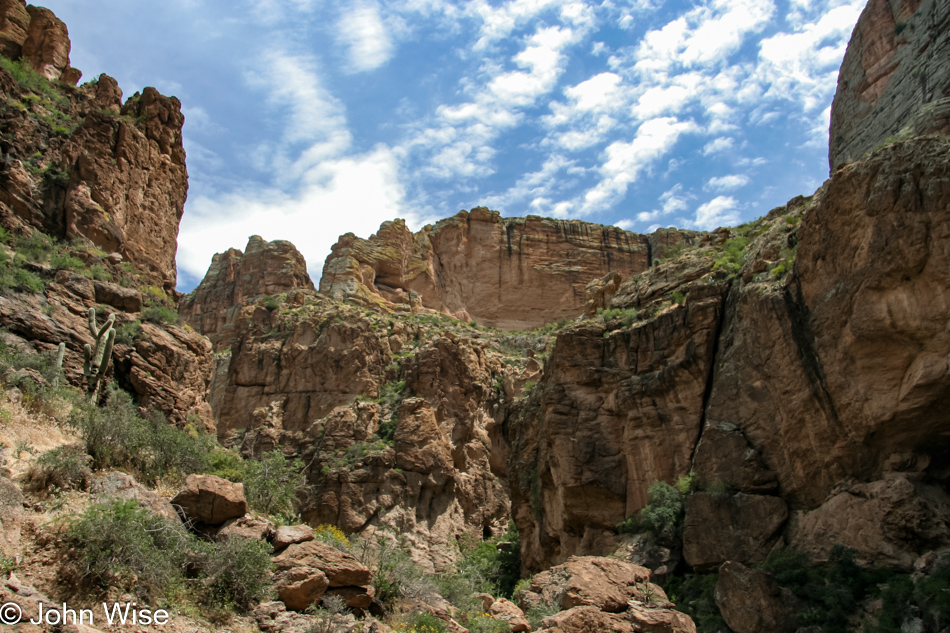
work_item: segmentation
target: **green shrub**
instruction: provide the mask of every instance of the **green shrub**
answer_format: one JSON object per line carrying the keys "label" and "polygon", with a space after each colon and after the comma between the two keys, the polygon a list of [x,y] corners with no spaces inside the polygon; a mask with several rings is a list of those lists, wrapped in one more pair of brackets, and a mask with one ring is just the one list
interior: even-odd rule
{"label": "green shrub", "polygon": [[82,490],[86,489],[91,473],[88,466],[89,457],[78,447],[66,445],[45,452],[40,455],[32,466],[28,474],[29,488],[35,491],[49,490],[54,487],[61,490],[72,489]]}
{"label": "green shrub", "polygon": [[243,482],[245,474],[245,462],[241,456],[231,451],[218,447],[214,447],[208,455],[208,463],[205,472],[228,480],[234,482]]}
{"label": "green shrub", "polygon": [[115,327],[116,333],[114,341],[116,344],[133,345],[136,343],[141,333],[141,321],[135,320]]}
{"label": "green shrub", "polygon": [[70,417],[70,423],[79,430],[86,451],[91,457],[95,469],[124,467],[134,469],[141,478],[150,483],[169,475],[202,472],[208,468],[209,456],[215,441],[211,436],[193,436],[168,424],[163,415],[152,411],[147,418],[141,418],[128,393],[111,387],[103,407],[88,405],[75,407]]}
{"label": "green shrub", "polygon": [[737,272],[740,268],[747,252],[748,247],[751,241],[750,237],[741,234],[727,240],[723,245],[722,250],[718,256],[714,259],[714,270],[721,269],[731,273]]}
{"label": "green shrub", "polygon": [[398,424],[398,419],[394,416],[390,420],[380,423],[377,432],[378,437],[388,444],[392,444]]}
{"label": "green shrub", "polygon": [[297,494],[306,487],[306,478],[304,472],[304,463],[300,460],[288,460],[280,450],[274,450],[262,456],[259,461],[251,460],[246,462],[244,482],[246,498],[249,506],[253,509],[266,514],[291,513],[296,510],[295,505]]}
{"label": "green shrub", "polygon": [[685,303],[687,295],[687,293],[679,292],[675,292],[671,294],[671,299],[674,304],[681,305]]}
{"label": "green shrub", "polygon": [[782,261],[776,265],[771,269],[769,273],[772,279],[777,281],[783,278],[787,274],[788,270],[788,266],[786,262]]}
{"label": "green shrub", "polygon": [[535,606],[531,607],[525,612],[525,616],[533,630],[541,629],[541,622],[544,618],[556,615],[560,610],[559,605],[547,602],[543,602]]}
{"label": "green shrub", "polygon": [[142,319],[158,325],[169,324],[177,324],[179,320],[179,316],[177,312],[160,304],[152,304],[143,308],[141,312]]}
{"label": "green shrub", "polygon": [[193,549],[192,538],[180,522],[162,517],[141,507],[138,501],[134,500],[115,500],[90,506],[67,527],[66,535],[72,555],[68,560],[74,565],[81,584],[130,591],[141,585],[162,596],[182,580],[182,571]]}
{"label": "green shrub", "polygon": [[112,281],[113,277],[106,267],[100,264],[95,264],[80,271],[82,275],[92,280],[107,281]]}
{"label": "green shrub", "polygon": [[665,585],[664,589],[673,603],[677,605],[676,609],[692,617],[699,633],[712,633],[727,630],[726,625],[714,598],[715,588],[718,581],[718,573],[696,574],[686,578],[672,576]]}
{"label": "green shrub", "polygon": [[266,597],[270,582],[268,577],[272,567],[271,558],[271,546],[265,541],[237,537],[229,539],[213,548],[203,568],[205,592],[204,603],[227,609],[235,609],[245,612],[255,603]]}
{"label": "green shrub", "polygon": [[39,263],[45,262],[54,248],[52,240],[46,235],[38,231],[32,231],[28,236],[19,236],[14,238],[14,249],[18,257],[20,257],[28,261]]}
{"label": "green shrub", "polygon": [[54,252],[50,257],[49,263],[52,268],[59,270],[75,270],[83,268],[85,265],[83,261],[75,257],[63,252]]}
{"label": "green shrub", "polygon": [[428,602],[434,601],[438,595],[438,589],[432,575],[411,559],[407,551],[392,541],[382,536],[377,536],[373,542],[366,538],[357,544],[354,554],[372,571],[372,583],[377,598],[387,607],[392,607],[397,600],[401,599]]}
{"label": "green shrub", "polygon": [[337,527],[329,524],[322,524],[314,528],[315,540],[328,544],[343,552],[350,553],[351,544],[345,533]]}
{"label": "green shrub", "polygon": [[407,617],[405,624],[408,628],[402,628],[398,625],[394,630],[398,633],[428,633],[444,633],[448,630],[445,622],[436,616],[426,612],[416,612]]}
{"label": "green shrub", "polygon": [[682,496],[676,488],[661,481],[656,481],[648,490],[648,504],[640,511],[639,518],[641,528],[648,530],[660,539],[669,541],[675,539],[682,521],[683,513],[683,507]]}

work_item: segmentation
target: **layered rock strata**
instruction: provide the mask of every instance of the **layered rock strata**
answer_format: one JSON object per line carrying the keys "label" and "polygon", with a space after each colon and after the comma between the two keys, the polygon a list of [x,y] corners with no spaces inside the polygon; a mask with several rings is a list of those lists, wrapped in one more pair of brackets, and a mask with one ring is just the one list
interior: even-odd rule
{"label": "layered rock strata", "polygon": [[585,285],[611,271],[627,275],[646,270],[670,243],[695,240],[697,234],[682,231],[662,232],[647,236],[581,221],[552,220],[534,216],[502,219],[498,212],[481,207],[457,214],[412,234],[402,220],[383,223],[378,232],[365,241],[350,233],[339,238],[324,266],[319,289],[328,296],[396,309],[429,308],[457,318],[507,329],[520,329],[579,314],[585,303]]}
{"label": "layered rock strata", "polygon": [[832,171],[843,163],[855,161],[886,141],[908,136],[935,133],[950,134],[950,4],[942,0],[871,0],[863,11],[855,28],[841,67],[831,117],[829,162]]}
{"label": "layered rock strata", "polygon": [[298,288],[314,290],[313,281],[308,277],[305,259],[290,242],[278,241],[268,242],[257,236],[251,236],[244,251],[233,249],[214,255],[207,273],[195,290],[182,298],[179,304],[179,314],[199,331],[210,338],[217,351],[228,348],[234,344],[235,320],[244,302],[262,296],[279,295]]}

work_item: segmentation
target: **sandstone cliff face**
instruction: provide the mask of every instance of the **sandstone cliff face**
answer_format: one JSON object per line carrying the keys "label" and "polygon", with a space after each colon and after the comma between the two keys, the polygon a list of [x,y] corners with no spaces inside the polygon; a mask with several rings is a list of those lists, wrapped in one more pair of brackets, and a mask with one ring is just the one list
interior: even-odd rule
{"label": "sandstone cliff face", "polygon": [[179,314],[200,332],[209,337],[217,350],[229,348],[234,342],[235,321],[242,305],[248,300],[260,296],[271,296],[286,293],[298,288],[314,290],[314,286],[308,275],[304,258],[290,242],[282,241],[267,242],[258,236],[251,236],[244,252],[234,249],[215,255],[205,277],[193,292],[183,297],[179,304]]}
{"label": "sandstone cliff face", "polygon": [[[21,86],[9,72],[0,69],[0,91],[4,97],[0,109],[0,143],[5,159],[0,167],[0,213],[9,227],[21,222],[59,239],[85,238],[102,250],[121,253],[148,282],[173,293],[176,280],[175,260],[178,226],[187,193],[187,175],[181,131],[184,120],[180,102],[149,87],[122,103],[122,93],[113,79],[105,75],[77,89],[63,83],[51,83],[40,90]],[[52,49],[65,35],[65,27],[56,37],[28,39],[23,47],[36,46],[37,59],[58,58]],[[46,9],[34,11],[33,23],[60,23]],[[16,16],[8,13],[7,24],[16,24]],[[56,64],[43,62],[48,70]]]}
{"label": "sandstone cliff face", "polygon": [[[471,320],[504,329],[530,328],[559,318],[576,316],[584,307],[586,283],[609,272],[629,274],[646,270],[670,243],[668,234],[646,236],[584,222],[553,220],[536,217],[503,219],[498,212],[479,207],[428,226],[414,235],[401,220],[384,223],[377,234],[365,241],[349,233],[341,238],[326,261],[320,284],[321,292],[338,299],[347,298],[402,310],[423,306],[463,320]],[[696,234],[674,231],[677,240],[693,240]]]}
{"label": "sandstone cliff face", "polygon": [[[82,347],[91,340],[86,321],[89,308],[117,315],[116,326],[123,329],[114,349],[114,376],[120,385],[138,396],[139,404],[164,411],[179,423],[195,412],[213,427],[210,411],[205,403],[212,359],[209,341],[189,328],[168,323],[169,316],[155,316],[155,311],[173,305],[177,232],[187,189],[180,103],[149,88],[122,103],[122,94],[114,79],[103,74],[98,80],[75,89],[78,72],[68,66],[69,39],[65,26],[51,12],[15,1],[0,2],[0,49],[10,59],[18,62],[17,76],[40,73],[21,84],[12,73],[0,68],[0,147],[5,158],[0,163],[0,222],[5,230],[2,246],[4,282],[0,306],[0,325],[12,334],[11,340],[44,352],[65,341],[67,348],[64,366],[69,381],[81,385]],[[12,269],[33,275],[32,286],[10,285]],[[43,247],[26,253],[22,248],[30,241]],[[13,269],[8,263],[11,256],[17,257]]]}
{"label": "sandstone cliff face", "polygon": [[950,5],[942,0],[870,0],[854,30],[839,74],[838,87],[832,108],[829,161],[832,171],[843,163],[855,161],[888,139],[917,134],[950,133]]}
{"label": "sandstone cliff face", "polygon": [[[615,547],[615,525],[645,506],[647,486],[695,471],[702,490],[687,499],[684,539],[685,561],[698,570],[712,570],[726,560],[760,563],[772,548],[789,541],[823,561],[836,543],[858,550],[859,560],[907,570],[919,554],[945,543],[950,499],[940,491],[946,421],[940,410],[950,388],[946,331],[950,206],[950,140],[930,137],[891,144],[839,172],[811,199],[798,199],[718,243],[715,239],[645,273],[620,282],[610,278],[591,285],[593,298],[613,284],[604,313],[561,332],[537,389],[506,424],[512,443],[511,473],[513,513],[522,531],[526,567],[539,570],[576,553],[606,554]],[[747,242],[731,276],[726,255],[744,229]]]}

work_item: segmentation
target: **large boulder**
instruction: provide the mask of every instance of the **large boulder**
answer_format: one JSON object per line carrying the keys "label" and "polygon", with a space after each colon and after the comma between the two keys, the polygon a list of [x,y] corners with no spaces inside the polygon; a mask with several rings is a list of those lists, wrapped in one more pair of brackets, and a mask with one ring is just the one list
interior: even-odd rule
{"label": "large boulder", "polygon": [[796,613],[804,607],[789,590],[779,586],[772,575],[762,570],[751,569],[737,562],[728,562],[721,565],[714,595],[715,601],[728,626],[736,633],[793,633],[798,629],[799,623]]}
{"label": "large boulder", "polygon": [[760,563],[782,539],[781,530],[788,517],[787,504],[779,497],[760,495],[694,493],[687,498],[683,537],[683,558],[694,568],[701,571],[711,571],[727,560],[734,560],[749,563]]}
{"label": "large boulder", "polygon": [[528,604],[534,601],[532,594],[540,597],[540,601],[557,605],[563,609],[587,605],[593,606],[600,610],[610,612],[621,612],[626,610],[631,599],[649,593],[667,599],[662,589],[649,582],[652,573],[646,568],[612,558],[573,556],[564,563],[532,577],[530,587],[523,599]]}
{"label": "large boulder", "polygon": [[208,525],[220,525],[229,519],[243,517],[247,510],[247,505],[244,495],[243,484],[231,482],[213,475],[193,475],[186,477],[185,486],[172,500],[172,504],[179,508],[186,519]]}
{"label": "large boulder", "polygon": [[289,610],[302,611],[319,600],[329,586],[328,578],[321,570],[302,565],[283,569],[276,575],[275,584],[277,591],[278,599],[284,603]]}
{"label": "large boulder", "polygon": [[278,552],[291,545],[299,543],[308,542],[314,540],[315,536],[313,528],[308,525],[303,524],[291,526],[282,526],[278,527],[272,541],[273,546],[275,551]]}
{"label": "large boulder", "polygon": [[370,570],[350,555],[322,542],[316,541],[292,544],[280,555],[272,559],[278,570],[286,570],[298,567],[308,567],[321,570],[327,577],[330,587],[340,587],[362,585],[367,585],[371,582],[372,576]]}

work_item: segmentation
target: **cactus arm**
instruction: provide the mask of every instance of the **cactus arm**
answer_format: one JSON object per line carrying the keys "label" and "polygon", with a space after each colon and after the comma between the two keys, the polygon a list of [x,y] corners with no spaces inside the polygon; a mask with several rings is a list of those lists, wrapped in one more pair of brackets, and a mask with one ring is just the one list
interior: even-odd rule
{"label": "cactus arm", "polygon": [[91,334],[95,337],[97,337],[97,332],[96,315],[95,308],[90,307],[88,314],[89,329]]}
{"label": "cactus arm", "polygon": [[100,369],[100,375],[104,376],[108,370],[111,359],[116,333],[115,329],[110,328],[107,335],[103,355],[104,360],[101,364]]}
{"label": "cactus arm", "polygon": [[61,342],[58,347],[55,365],[56,369],[61,369],[63,364],[65,349],[65,343]]}

